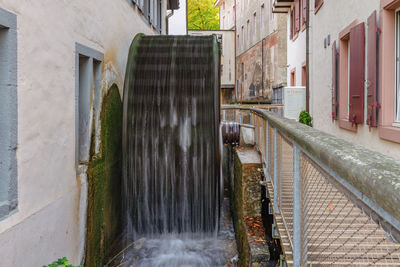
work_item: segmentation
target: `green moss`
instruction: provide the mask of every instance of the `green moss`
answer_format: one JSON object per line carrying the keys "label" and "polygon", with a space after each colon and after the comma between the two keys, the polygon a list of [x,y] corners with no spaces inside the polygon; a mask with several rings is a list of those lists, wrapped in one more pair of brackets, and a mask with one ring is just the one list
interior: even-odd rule
{"label": "green moss", "polygon": [[113,85],[104,99],[100,118],[101,120],[101,151],[99,156],[92,156],[88,170],[88,189],[89,193],[88,200],[87,239],[86,256],[86,266],[103,266],[105,257],[121,232],[122,225],[121,200],[122,160],[122,105],[119,91],[116,85]]}
{"label": "green moss", "polygon": [[243,182],[242,184],[243,174],[242,165],[238,156],[236,152],[234,152],[234,189],[231,194],[231,207],[236,237],[237,244],[239,255],[239,259],[238,266],[243,267],[249,265],[250,259],[250,249],[249,244],[247,239],[246,230],[244,222],[243,201]]}

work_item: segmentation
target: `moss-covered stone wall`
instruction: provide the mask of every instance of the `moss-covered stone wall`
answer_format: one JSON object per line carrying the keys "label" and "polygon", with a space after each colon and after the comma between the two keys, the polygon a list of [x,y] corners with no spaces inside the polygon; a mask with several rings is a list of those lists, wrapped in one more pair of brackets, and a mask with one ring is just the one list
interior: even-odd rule
{"label": "moss-covered stone wall", "polygon": [[88,208],[86,258],[86,262],[85,266],[104,266],[104,259],[110,251],[113,244],[121,233],[122,225],[121,180],[122,182],[122,104],[120,95],[117,86],[113,85],[108,92],[103,101],[102,109],[100,118],[101,122],[101,142],[100,155],[92,155],[88,168]]}
{"label": "moss-covered stone wall", "polygon": [[234,153],[234,183],[232,192],[231,197],[231,206],[232,214],[236,236],[237,245],[239,254],[239,260],[238,265],[241,267],[249,266],[250,258],[250,249],[246,234],[245,223],[244,225],[243,198],[243,190],[242,186],[243,182],[243,175],[242,164],[236,152],[232,152]]}

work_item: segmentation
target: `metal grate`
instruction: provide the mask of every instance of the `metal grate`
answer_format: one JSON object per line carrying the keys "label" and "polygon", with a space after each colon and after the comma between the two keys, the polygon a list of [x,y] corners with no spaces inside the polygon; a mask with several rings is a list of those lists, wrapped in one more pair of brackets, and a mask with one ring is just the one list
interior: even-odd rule
{"label": "metal grate", "polygon": [[307,254],[308,264],[315,266],[346,266],[350,265],[363,266],[400,266],[400,245],[389,240],[382,228],[377,224],[359,208],[343,193],[332,182],[332,178],[320,168],[309,158],[302,153],[301,158],[302,202],[304,206],[305,225],[302,235],[307,236],[306,246],[302,253]]}
{"label": "metal grate", "polygon": [[[372,218],[367,214],[374,213],[374,207],[362,206],[368,210],[363,210],[356,192],[351,192],[340,184],[340,177],[331,177],[332,170],[319,164],[317,160],[309,157],[307,150],[302,148],[293,140],[276,128],[274,124],[262,117],[259,111],[255,110],[251,111],[242,109],[238,112],[242,114],[242,122],[254,125],[256,146],[266,164],[267,174],[270,179],[267,184],[269,194],[273,199],[274,212],[282,239],[288,265],[303,266],[400,266],[400,244],[393,241],[378,223],[384,221],[380,216]],[[236,115],[234,120],[239,121],[241,115]],[[287,233],[288,240],[284,237]]]}

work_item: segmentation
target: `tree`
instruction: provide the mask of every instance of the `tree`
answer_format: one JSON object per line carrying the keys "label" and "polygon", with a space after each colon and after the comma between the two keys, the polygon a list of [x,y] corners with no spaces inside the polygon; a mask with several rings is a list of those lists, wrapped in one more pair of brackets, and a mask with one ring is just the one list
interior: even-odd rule
{"label": "tree", "polygon": [[219,10],[214,4],[215,0],[188,0],[188,28],[191,29],[219,30]]}

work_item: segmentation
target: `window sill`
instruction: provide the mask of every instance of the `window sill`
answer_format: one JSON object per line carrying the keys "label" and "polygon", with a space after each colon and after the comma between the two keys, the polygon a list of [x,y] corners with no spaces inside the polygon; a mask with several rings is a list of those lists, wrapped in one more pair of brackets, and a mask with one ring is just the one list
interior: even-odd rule
{"label": "window sill", "polygon": [[400,143],[400,127],[398,126],[393,127],[387,126],[380,126],[379,129],[379,135],[381,139],[384,139],[392,142],[399,143]]}
{"label": "window sill", "polygon": [[400,122],[394,122],[392,125],[392,127],[396,127],[400,128]]}
{"label": "window sill", "polygon": [[354,132],[357,132],[358,127],[350,122],[346,120],[342,119],[339,119],[339,126],[340,128]]}

